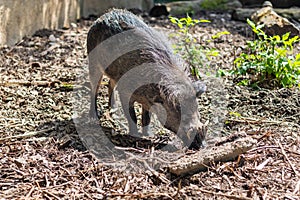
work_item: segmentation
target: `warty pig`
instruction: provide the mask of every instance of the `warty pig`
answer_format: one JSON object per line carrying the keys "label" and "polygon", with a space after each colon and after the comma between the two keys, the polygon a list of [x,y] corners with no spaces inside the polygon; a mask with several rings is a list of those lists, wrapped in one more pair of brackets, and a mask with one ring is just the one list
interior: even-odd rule
{"label": "warty pig", "polygon": [[198,149],[204,144],[206,132],[206,125],[200,122],[200,116],[197,110],[197,102],[196,98],[206,90],[205,85],[199,81],[192,81],[186,72],[183,64],[173,52],[171,48],[162,35],[147,25],[138,17],[128,11],[119,9],[112,9],[96,20],[89,30],[87,38],[87,47],[89,63],[89,73],[91,85],[91,98],[90,113],[91,117],[98,118],[96,98],[99,85],[103,75],[109,76],[109,95],[111,104],[111,95],[115,87],[119,91],[122,108],[129,124],[129,132],[134,134],[137,133],[137,119],[134,107],[134,102],[139,102],[142,106],[142,121],[143,133],[147,134],[152,111],[156,114],[164,127],[177,134],[190,149]]}

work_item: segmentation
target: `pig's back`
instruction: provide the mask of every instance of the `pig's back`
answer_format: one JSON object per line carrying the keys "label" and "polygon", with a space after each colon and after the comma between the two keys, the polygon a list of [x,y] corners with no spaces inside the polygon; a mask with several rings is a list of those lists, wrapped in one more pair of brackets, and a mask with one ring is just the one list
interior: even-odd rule
{"label": "pig's back", "polygon": [[[113,38],[112,41],[108,41],[109,46],[101,45],[101,58],[108,58],[112,60],[112,62],[108,62],[109,66],[102,64],[105,63],[98,55],[94,55],[96,59],[100,60],[104,72],[108,76],[116,81],[130,70],[143,64],[150,63],[156,63],[156,68],[153,74],[150,68],[148,73],[144,73],[158,77],[172,76],[179,73],[183,79],[187,79],[187,74],[185,74],[184,66],[178,56],[174,55],[171,46],[168,41],[163,35],[147,25],[138,17],[128,11],[119,9],[113,9],[98,18],[88,32],[87,45],[88,52],[89,54],[95,47],[111,37]],[[111,52],[121,52],[122,47],[126,50],[124,54],[119,55],[115,59],[111,59],[117,55]],[[126,33],[114,38],[112,36],[114,36],[121,33]]]}
{"label": "pig's back", "polygon": [[96,46],[98,44],[112,36],[134,28],[140,28],[144,30],[149,30],[149,27],[139,18],[135,15],[128,11],[120,9],[112,9],[98,18],[94,23],[90,29],[87,36],[88,40],[87,43],[87,47],[88,53],[92,51]]}

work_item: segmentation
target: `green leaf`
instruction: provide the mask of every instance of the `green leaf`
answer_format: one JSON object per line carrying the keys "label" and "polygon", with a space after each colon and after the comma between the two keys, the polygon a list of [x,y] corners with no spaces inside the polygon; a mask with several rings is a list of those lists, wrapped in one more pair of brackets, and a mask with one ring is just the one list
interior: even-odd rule
{"label": "green leaf", "polygon": [[249,85],[249,80],[246,79],[241,81],[236,85],[238,85],[241,86],[239,85],[245,86]]}
{"label": "green leaf", "polygon": [[271,38],[278,42],[280,41],[280,36],[278,35],[276,35]]}
{"label": "green leaf", "polygon": [[290,34],[290,32],[285,33],[282,37],[282,40],[285,41],[289,38]]}
{"label": "green leaf", "polygon": [[219,69],[217,72],[217,77],[221,77],[226,76],[229,74],[228,72],[222,69]]}
{"label": "green leaf", "polygon": [[170,20],[173,24],[177,24],[178,22],[178,18],[170,16],[169,18]]}
{"label": "green leaf", "polygon": [[177,24],[180,29],[184,28],[183,27],[183,24],[179,22]]}
{"label": "green leaf", "polygon": [[241,117],[242,115],[240,113],[231,111],[230,113],[229,111],[229,115],[232,115],[236,117]]}
{"label": "green leaf", "polygon": [[180,17],[179,22],[184,22],[184,24],[187,24],[187,18],[181,18]]}
{"label": "green leaf", "polygon": [[289,41],[292,45],[293,44],[300,41],[299,38],[299,36],[294,36],[294,37],[289,39]]}
{"label": "green leaf", "polygon": [[210,23],[211,21],[210,20],[200,19],[200,21],[198,22],[205,23]]}
{"label": "green leaf", "polygon": [[216,39],[221,37],[222,35],[226,35],[231,33],[227,31],[222,31],[224,32],[219,32],[211,37],[213,38],[211,39]]}
{"label": "green leaf", "polygon": [[297,68],[299,68],[300,66],[300,60],[298,60],[294,62],[293,65]]}
{"label": "green leaf", "polygon": [[247,23],[251,26],[249,27],[255,28],[255,26],[254,22],[252,22],[248,17],[247,19]]}
{"label": "green leaf", "polygon": [[217,57],[219,55],[219,51],[217,50],[209,50],[211,51],[207,51],[206,54],[208,56],[212,56]]}

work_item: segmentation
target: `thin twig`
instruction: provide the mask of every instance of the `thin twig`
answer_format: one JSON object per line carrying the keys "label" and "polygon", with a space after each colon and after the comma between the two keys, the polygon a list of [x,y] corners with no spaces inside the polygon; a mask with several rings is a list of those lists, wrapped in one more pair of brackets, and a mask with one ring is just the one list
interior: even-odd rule
{"label": "thin twig", "polygon": [[124,193],[125,194],[117,193],[112,193],[109,195],[113,196],[117,196],[126,197],[124,196],[137,197],[142,199],[146,198],[155,197],[161,196],[161,197],[165,196],[163,197],[169,197],[167,198],[173,199],[169,194],[165,193],[162,193],[156,192],[154,193],[140,194]]}
{"label": "thin twig", "polygon": [[291,162],[286,154],[286,153],[282,145],[278,140],[277,142],[281,149],[282,153],[291,167],[293,171],[295,174],[296,175],[298,176],[298,172],[296,170],[294,166]]}
{"label": "thin twig", "polygon": [[284,124],[288,125],[291,124],[295,126],[300,127],[298,124],[292,122],[282,121],[268,120],[252,118],[241,117],[237,118],[239,119],[233,118],[228,119],[228,121],[238,122],[241,123],[258,124],[264,123],[273,124]]}
{"label": "thin twig", "polygon": [[297,183],[293,192],[293,194],[295,194],[299,191],[300,187],[300,179]]}
{"label": "thin twig", "polygon": [[4,138],[0,138],[0,141],[4,141],[14,139],[19,139],[24,138],[31,137],[43,134],[50,131],[54,130],[54,127],[52,127],[50,128],[38,131],[26,132],[24,134],[9,136]]}
{"label": "thin twig", "polygon": [[44,190],[42,191],[50,196],[54,197],[56,199],[60,200],[61,198],[50,192],[46,190]]}
{"label": "thin twig", "polygon": [[206,190],[199,188],[200,191],[204,193],[211,194],[216,196],[220,196],[229,198],[229,199],[244,200],[252,200],[252,198],[244,197],[240,196],[232,195],[221,193],[218,192],[218,193]]}
{"label": "thin twig", "polygon": [[55,86],[55,87],[73,90],[74,89],[87,88],[86,85],[89,85],[89,82],[77,83],[79,82],[69,82],[51,81],[35,81],[17,80],[12,80],[10,81],[4,81],[0,82],[0,86],[6,86],[4,87],[13,86],[33,86],[46,87]]}
{"label": "thin twig", "polygon": [[[246,152],[249,153],[254,152],[255,154],[255,151],[267,149],[280,149],[280,146],[263,146],[259,147],[251,149],[248,151]],[[292,153],[300,156],[300,152],[293,151],[288,149],[285,149],[285,151],[289,151],[287,152]]]}
{"label": "thin twig", "polygon": [[26,199],[30,199],[30,197],[35,188],[33,185],[30,191],[29,191],[25,198]]}

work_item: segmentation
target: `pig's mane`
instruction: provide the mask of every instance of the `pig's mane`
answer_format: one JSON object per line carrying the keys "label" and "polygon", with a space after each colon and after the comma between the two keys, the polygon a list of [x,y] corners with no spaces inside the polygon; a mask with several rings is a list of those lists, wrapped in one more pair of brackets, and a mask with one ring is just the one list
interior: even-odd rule
{"label": "pig's mane", "polygon": [[143,34],[142,49],[146,49],[146,54],[152,58],[155,64],[155,71],[151,67],[146,73],[148,77],[159,77],[159,81],[158,86],[160,90],[160,94],[164,95],[164,98],[173,103],[175,107],[176,102],[180,101],[189,96],[195,95],[195,91],[192,85],[192,82],[188,76],[187,65],[183,61],[179,55],[174,54],[170,43],[167,39],[163,34],[158,32],[151,28],[152,29],[146,30],[137,30],[137,34]]}
{"label": "pig's mane", "polygon": [[155,71],[149,71],[149,76],[155,77],[160,76],[160,81],[158,84],[161,91],[161,94],[165,96],[165,98],[174,103],[174,107],[176,102],[181,100],[187,96],[191,96],[196,94],[192,86],[192,82],[188,76],[189,76],[188,68],[185,62],[181,58],[180,56],[174,53],[170,43],[164,34],[157,31],[151,28],[151,29],[146,31],[145,37],[146,43],[146,48],[151,49],[147,52],[151,53],[151,57],[153,57],[157,66]]}

